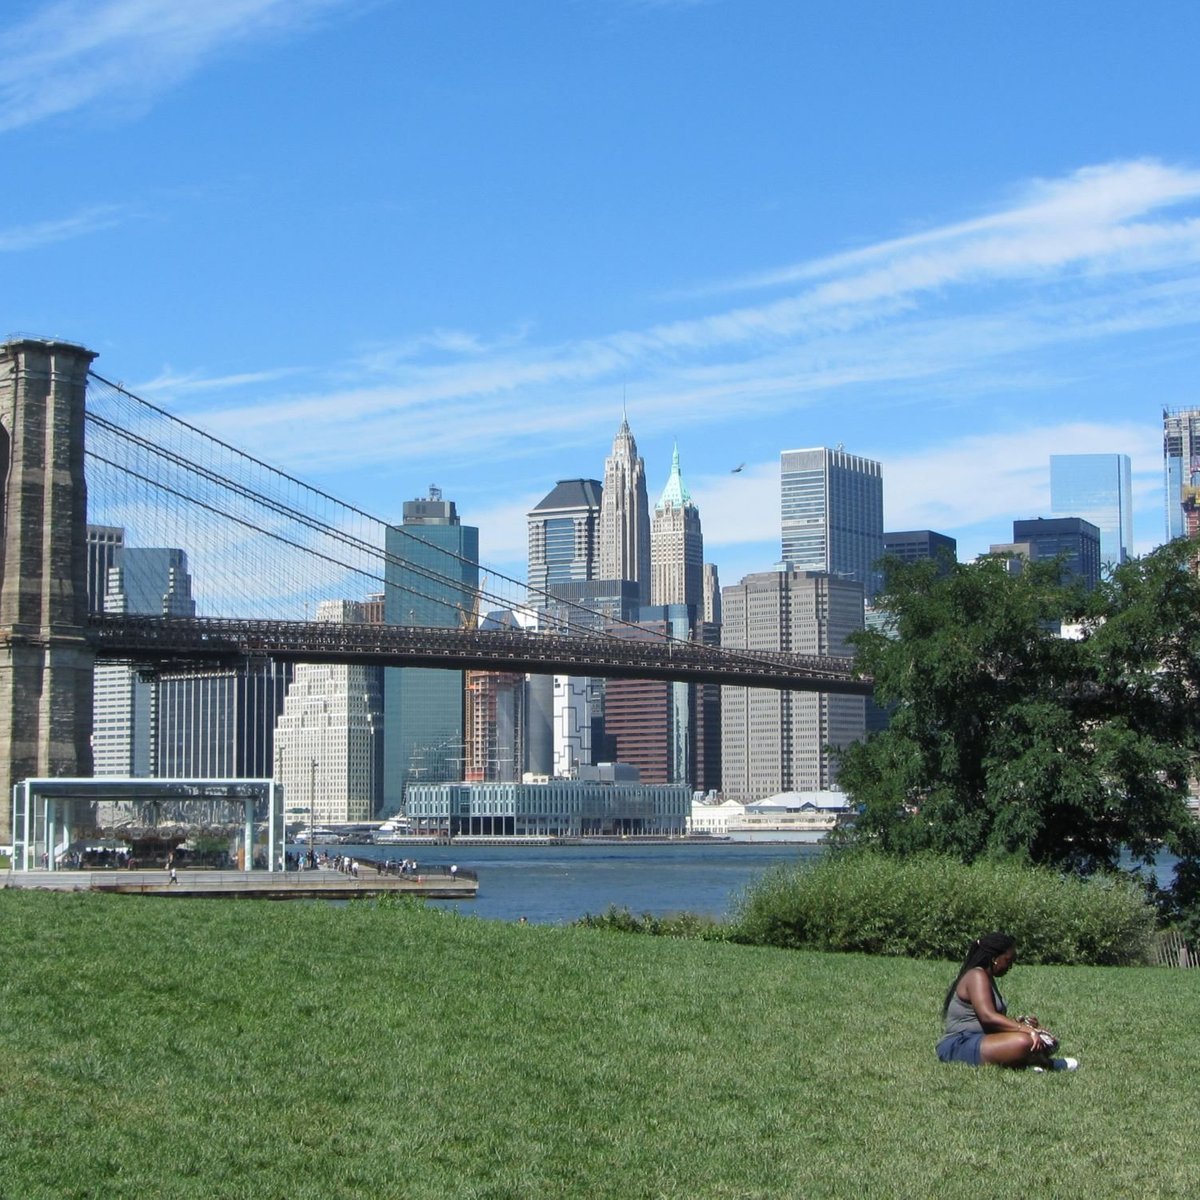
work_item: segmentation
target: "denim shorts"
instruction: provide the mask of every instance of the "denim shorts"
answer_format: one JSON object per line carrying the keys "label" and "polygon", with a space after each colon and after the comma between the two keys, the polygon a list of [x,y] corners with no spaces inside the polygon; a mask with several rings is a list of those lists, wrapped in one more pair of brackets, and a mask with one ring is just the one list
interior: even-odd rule
{"label": "denim shorts", "polygon": [[984,1036],[983,1032],[966,1031],[955,1034],[948,1035],[937,1043],[936,1052],[939,1059],[944,1062],[961,1062],[976,1066],[981,1065],[981,1044]]}

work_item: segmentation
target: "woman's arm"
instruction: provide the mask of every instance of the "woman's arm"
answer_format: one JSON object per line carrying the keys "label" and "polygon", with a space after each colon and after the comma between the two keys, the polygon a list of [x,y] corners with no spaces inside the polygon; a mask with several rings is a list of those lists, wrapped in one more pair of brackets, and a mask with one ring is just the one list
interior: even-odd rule
{"label": "woman's arm", "polygon": [[960,984],[960,991],[964,989],[979,1021],[986,1032],[1016,1031],[1030,1033],[1029,1027],[1000,1013],[995,1007],[991,979],[982,967],[976,967],[967,972]]}

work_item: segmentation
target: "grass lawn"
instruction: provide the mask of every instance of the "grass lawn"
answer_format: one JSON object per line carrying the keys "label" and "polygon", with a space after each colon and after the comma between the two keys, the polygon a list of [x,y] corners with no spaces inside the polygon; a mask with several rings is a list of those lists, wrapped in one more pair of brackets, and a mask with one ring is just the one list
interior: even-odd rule
{"label": "grass lawn", "polygon": [[1012,1011],[1035,1011],[1083,1062],[1078,1073],[1039,1075],[940,1065],[934,1057],[940,1000],[955,968],[948,964],[783,951],[549,927],[508,925],[415,908],[41,894],[8,890],[0,893],[0,1195],[25,1200],[41,1197],[591,1197],[1049,1196],[1126,1197],[1200,1195],[1196,1138],[1200,1051],[1200,972],[1145,968],[1016,967],[1004,982]]}

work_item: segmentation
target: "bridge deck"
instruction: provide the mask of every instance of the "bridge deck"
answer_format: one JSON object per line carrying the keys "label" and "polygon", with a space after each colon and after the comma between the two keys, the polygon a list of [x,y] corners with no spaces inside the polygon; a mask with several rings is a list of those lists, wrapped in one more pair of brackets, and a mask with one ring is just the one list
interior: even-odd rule
{"label": "bridge deck", "polygon": [[287,872],[179,870],[177,884],[171,884],[166,870],[105,870],[7,871],[0,875],[0,887],[186,897],[258,898],[267,899],[353,899],[395,894],[441,899],[475,899],[479,886],[477,878],[442,874],[407,876],[379,874],[367,866],[357,879],[336,871],[323,869]]}

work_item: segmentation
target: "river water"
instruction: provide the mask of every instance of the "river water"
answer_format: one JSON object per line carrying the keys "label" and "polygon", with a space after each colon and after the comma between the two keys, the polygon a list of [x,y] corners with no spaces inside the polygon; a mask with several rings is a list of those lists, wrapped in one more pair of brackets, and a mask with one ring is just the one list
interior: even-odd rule
{"label": "river water", "polygon": [[415,858],[419,864],[444,865],[455,863],[478,874],[480,887],[475,901],[434,902],[485,918],[512,921],[524,916],[530,923],[551,924],[571,922],[589,913],[600,914],[611,906],[662,916],[684,911],[720,918],[729,914],[736,895],[771,867],[779,863],[812,862],[824,852],[817,843],[776,842],[690,841],[553,846],[470,845],[448,846],[345,846],[329,848],[363,861]]}

